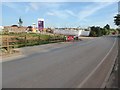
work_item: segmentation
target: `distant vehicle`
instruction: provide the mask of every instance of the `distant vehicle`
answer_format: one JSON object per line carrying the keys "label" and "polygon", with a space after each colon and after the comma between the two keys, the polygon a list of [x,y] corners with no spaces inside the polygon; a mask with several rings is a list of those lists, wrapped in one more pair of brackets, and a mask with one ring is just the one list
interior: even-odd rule
{"label": "distant vehicle", "polygon": [[111,33],[114,35],[117,33],[113,32]]}
{"label": "distant vehicle", "polygon": [[67,41],[71,41],[74,40],[74,36],[69,36],[71,35],[67,36]]}

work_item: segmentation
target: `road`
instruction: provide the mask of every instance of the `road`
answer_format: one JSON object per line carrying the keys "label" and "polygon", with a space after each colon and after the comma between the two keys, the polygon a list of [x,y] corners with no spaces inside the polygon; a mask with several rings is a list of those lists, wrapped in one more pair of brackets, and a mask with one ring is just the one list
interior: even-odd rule
{"label": "road", "polygon": [[[2,87],[5,88],[73,88],[77,87],[84,81],[103,59],[108,53],[114,44],[115,42],[115,37],[111,37],[107,36],[109,37],[102,37],[93,39],[87,42],[81,42],[83,41],[75,42],[74,42],[66,46],[67,45],[63,45],[59,48],[54,48],[52,49],[48,48],[48,51],[44,52],[40,52],[34,51],[34,53],[30,54],[23,58],[14,60],[13,61],[3,62],[2,67]],[[102,83],[99,83],[100,84],[95,86],[99,87],[100,85]],[[103,74],[101,77],[105,74],[103,72]],[[91,87],[89,86],[88,86],[86,87]],[[95,77],[93,80],[94,81]]]}

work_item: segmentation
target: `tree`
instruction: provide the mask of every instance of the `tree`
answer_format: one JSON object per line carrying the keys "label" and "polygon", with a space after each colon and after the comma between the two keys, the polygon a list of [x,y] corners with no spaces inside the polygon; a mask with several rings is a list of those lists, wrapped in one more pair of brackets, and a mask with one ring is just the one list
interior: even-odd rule
{"label": "tree", "polygon": [[120,34],[120,14],[118,14],[114,17],[114,21],[115,25],[119,26],[118,27],[118,31]]}
{"label": "tree", "polygon": [[21,27],[23,23],[22,19],[20,17],[18,22],[19,26],[20,27]]}
{"label": "tree", "polygon": [[108,24],[106,24],[103,29],[104,31],[104,35],[109,35],[110,33],[110,25]]}
{"label": "tree", "polygon": [[108,24],[104,26],[104,29],[110,30],[110,25]]}
{"label": "tree", "polygon": [[101,36],[102,36],[102,29],[101,28],[97,26],[98,27],[93,26],[89,28],[91,28],[90,36],[96,37]]}
{"label": "tree", "polygon": [[32,32],[33,28],[32,26],[28,26],[27,29],[28,32]]}
{"label": "tree", "polygon": [[120,26],[120,14],[118,14],[113,18],[115,18],[114,21],[115,25]]}
{"label": "tree", "polygon": [[18,27],[18,25],[13,25],[10,27]]}

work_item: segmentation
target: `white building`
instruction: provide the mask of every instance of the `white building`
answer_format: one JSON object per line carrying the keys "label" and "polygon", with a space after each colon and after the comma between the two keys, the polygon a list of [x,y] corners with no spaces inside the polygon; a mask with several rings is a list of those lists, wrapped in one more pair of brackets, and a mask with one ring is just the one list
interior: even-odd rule
{"label": "white building", "polygon": [[34,22],[32,25],[33,28],[36,28],[36,24]]}
{"label": "white building", "polygon": [[3,26],[0,26],[0,31],[1,31],[5,28]]}
{"label": "white building", "polygon": [[78,30],[67,30],[59,29],[55,29],[53,32],[53,33],[58,34],[68,35],[79,36],[77,37],[82,36],[89,36],[90,32],[90,30],[84,31],[86,30],[80,30],[82,29]]}

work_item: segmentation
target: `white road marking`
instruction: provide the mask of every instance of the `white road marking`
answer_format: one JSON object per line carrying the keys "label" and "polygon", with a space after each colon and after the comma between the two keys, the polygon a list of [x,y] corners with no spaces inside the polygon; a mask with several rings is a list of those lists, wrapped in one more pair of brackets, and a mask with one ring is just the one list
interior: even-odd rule
{"label": "white road marking", "polygon": [[96,68],[94,69],[93,70],[82,82],[83,83],[79,83],[81,84],[76,88],[82,88],[82,87],[87,81],[94,73],[100,66],[107,57],[112,50],[116,43],[116,37],[113,45],[109,51],[99,64],[98,64]]}

